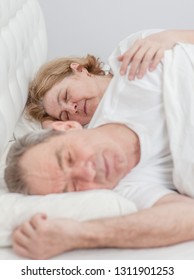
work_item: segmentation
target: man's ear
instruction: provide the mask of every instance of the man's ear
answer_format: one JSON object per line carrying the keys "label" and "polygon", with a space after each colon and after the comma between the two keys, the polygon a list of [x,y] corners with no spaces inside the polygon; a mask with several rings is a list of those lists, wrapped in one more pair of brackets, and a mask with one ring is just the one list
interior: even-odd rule
{"label": "man's ear", "polygon": [[80,123],[79,123],[75,121],[52,121],[54,122],[50,123],[50,127],[54,129],[54,130],[65,131],[72,129],[83,129],[83,128]]}

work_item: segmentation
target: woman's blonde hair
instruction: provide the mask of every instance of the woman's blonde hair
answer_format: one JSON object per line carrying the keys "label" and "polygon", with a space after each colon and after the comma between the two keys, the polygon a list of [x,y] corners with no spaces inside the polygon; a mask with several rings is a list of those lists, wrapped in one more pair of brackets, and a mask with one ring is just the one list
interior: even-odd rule
{"label": "woman's blonde hair", "polygon": [[77,63],[81,66],[87,69],[88,72],[94,75],[105,75],[105,72],[102,70],[103,64],[99,59],[91,55],[87,55],[86,57],[69,57],[59,58],[46,63],[40,68],[35,77],[31,83],[29,89],[29,94],[26,106],[26,111],[29,116],[41,122],[45,120],[52,119],[45,111],[42,100],[47,91],[51,89],[54,85],[62,80],[66,77],[72,75],[72,71],[71,66],[72,63]]}

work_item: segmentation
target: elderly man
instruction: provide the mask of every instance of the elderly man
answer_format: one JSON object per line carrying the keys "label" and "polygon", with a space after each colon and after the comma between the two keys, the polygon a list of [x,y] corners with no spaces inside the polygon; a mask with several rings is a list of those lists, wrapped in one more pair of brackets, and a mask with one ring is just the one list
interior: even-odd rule
{"label": "elderly man", "polygon": [[[94,129],[82,130],[71,129],[66,132],[44,132],[43,142],[33,146],[23,154],[20,160],[20,166],[23,172],[22,176],[28,193],[47,193],[52,192],[59,193],[65,191],[75,191],[93,188],[108,188],[117,191],[136,202],[139,209],[137,213],[119,217],[85,222],[79,222],[67,219],[49,220],[44,214],[35,216],[16,230],[13,237],[13,246],[16,252],[26,257],[45,259],[65,251],[82,248],[110,247],[133,248],[162,246],[184,241],[194,239],[194,200],[170,190],[172,183],[171,177],[167,168],[162,169],[162,165],[151,160],[149,165],[145,165],[144,153],[140,151],[140,142],[137,134],[122,124],[107,124]],[[27,135],[26,139],[31,137]]]}
{"label": "elderly man", "polygon": [[115,59],[118,55],[117,51],[113,54],[111,67],[115,76],[111,81],[101,102],[87,130],[82,130],[76,122],[57,123],[55,128],[67,131],[52,131],[38,132],[33,135],[28,135],[18,142],[9,155],[5,178],[11,190],[17,183],[18,191],[24,191],[30,194],[43,194],[104,188],[112,189],[136,203],[139,211],[126,216],[85,222],[79,222],[65,219],[49,220],[44,214],[34,216],[31,220],[20,227],[14,233],[13,244],[16,252],[24,256],[32,258],[47,258],[65,251],[81,248],[112,247],[130,248],[163,246],[194,239],[194,203],[193,199],[177,193],[172,177],[173,167],[173,158],[169,147],[170,141],[167,129],[164,108],[162,90],[162,64],[160,64],[155,72],[149,73],[141,80],[128,81],[127,77],[120,77],[117,70],[118,66]]}

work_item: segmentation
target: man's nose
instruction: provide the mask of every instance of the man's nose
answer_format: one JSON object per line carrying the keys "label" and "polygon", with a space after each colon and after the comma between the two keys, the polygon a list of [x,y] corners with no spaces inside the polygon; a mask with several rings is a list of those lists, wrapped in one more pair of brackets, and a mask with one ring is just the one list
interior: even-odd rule
{"label": "man's nose", "polygon": [[78,109],[77,103],[71,102],[67,102],[69,103],[64,103],[63,106],[63,110],[64,110],[70,113],[70,114],[74,114],[77,113],[77,107]]}
{"label": "man's nose", "polygon": [[87,181],[91,182],[93,181],[96,175],[96,171],[91,161],[84,163],[86,162],[77,163],[73,166],[71,170],[71,174],[72,178],[77,179],[83,180],[89,182]]}

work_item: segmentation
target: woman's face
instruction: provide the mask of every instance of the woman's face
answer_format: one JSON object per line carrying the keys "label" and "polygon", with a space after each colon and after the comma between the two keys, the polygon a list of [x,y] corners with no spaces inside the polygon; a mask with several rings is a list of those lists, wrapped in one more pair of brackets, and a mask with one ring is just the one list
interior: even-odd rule
{"label": "woman's face", "polygon": [[72,75],[65,78],[61,81],[53,86],[45,95],[43,99],[43,105],[45,110],[47,114],[55,118],[55,119],[64,121],[69,120],[73,120],[78,122],[83,125],[85,125],[89,123],[104,93],[103,91],[104,87],[100,85],[100,80],[95,75],[91,75],[84,67],[80,70],[74,69]]}

